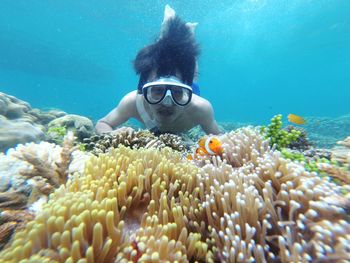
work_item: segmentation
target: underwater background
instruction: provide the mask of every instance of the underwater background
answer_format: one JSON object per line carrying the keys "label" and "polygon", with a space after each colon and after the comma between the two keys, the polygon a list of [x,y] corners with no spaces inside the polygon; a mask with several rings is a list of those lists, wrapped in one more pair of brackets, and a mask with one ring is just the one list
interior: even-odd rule
{"label": "underwater background", "polygon": [[201,46],[201,54],[199,63],[201,95],[211,101],[218,121],[233,121],[257,123],[266,122],[276,113],[292,113],[304,116],[322,116],[335,117],[349,113],[350,83],[350,2],[346,0],[288,1],[249,0],[241,1],[78,1],[2,0],[0,4],[0,85],[2,91],[29,102],[35,108],[59,108],[67,112],[84,115],[96,120],[108,113],[127,92],[136,88],[138,80],[133,70],[131,62],[139,49],[151,42],[158,36],[164,8],[167,3],[186,21],[197,22],[196,37]]}
{"label": "underwater background", "polygon": [[[0,262],[150,262],[350,262],[350,75],[350,1],[301,0],[191,1],[52,1],[15,1],[1,0],[0,5]],[[184,21],[200,23],[195,32],[202,51],[199,63],[199,83],[201,95],[212,102],[220,129],[223,133],[216,136],[205,136],[198,126],[185,133],[156,135],[129,122],[109,133],[96,134],[93,123],[108,113],[125,94],[136,88],[138,81],[131,63],[138,51],[158,37],[166,3],[170,5]]]}

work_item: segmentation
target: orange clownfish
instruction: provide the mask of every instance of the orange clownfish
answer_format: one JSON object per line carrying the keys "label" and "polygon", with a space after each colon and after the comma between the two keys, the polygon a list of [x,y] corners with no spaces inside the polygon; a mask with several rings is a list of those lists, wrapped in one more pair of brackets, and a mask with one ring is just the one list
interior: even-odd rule
{"label": "orange clownfish", "polygon": [[287,117],[289,122],[296,124],[303,125],[301,124],[305,124],[306,121],[301,117],[293,114],[289,114]]}
{"label": "orange clownfish", "polygon": [[220,140],[219,139],[215,137],[210,136],[208,137],[203,137],[199,140],[194,154],[188,156],[187,159],[191,160],[196,159],[201,156],[216,155],[221,155],[223,152],[222,144]]}

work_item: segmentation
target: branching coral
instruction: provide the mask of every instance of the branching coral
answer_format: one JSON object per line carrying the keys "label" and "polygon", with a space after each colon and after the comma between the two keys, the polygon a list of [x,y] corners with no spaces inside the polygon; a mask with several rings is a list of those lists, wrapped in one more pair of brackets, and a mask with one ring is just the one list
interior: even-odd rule
{"label": "branching coral", "polygon": [[69,133],[64,140],[63,147],[43,142],[39,144],[30,143],[25,145],[19,145],[14,149],[10,149],[6,155],[0,155],[0,165],[2,170],[0,174],[0,211],[2,212],[0,216],[0,233],[3,233],[0,238],[0,248],[11,235],[15,228],[26,225],[27,219],[20,223],[16,220],[7,219],[3,221],[3,213],[9,214],[18,213],[23,210],[32,213],[40,207],[40,204],[46,200],[48,195],[56,188],[65,183],[67,178],[72,155],[74,137]]}
{"label": "branching coral", "polygon": [[1,169],[0,178],[0,209],[15,209],[23,208],[39,199],[40,195],[47,195],[52,192],[55,187],[58,187],[66,182],[69,172],[79,171],[84,164],[84,160],[91,155],[75,150],[73,146],[74,138],[72,133],[68,133],[64,140],[63,147],[45,142],[38,144],[30,143],[23,145],[19,145],[15,148],[9,150],[7,155],[0,154],[0,165]]}
{"label": "branching coral", "polygon": [[27,194],[25,190],[28,190],[26,189],[22,189],[15,191],[11,191],[4,193],[0,193],[0,209],[8,208],[17,209],[22,209],[26,207],[27,203]]}
{"label": "branching coral", "polygon": [[14,150],[10,150],[8,154],[9,155],[26,162],[32,165],[33,169],[22,172],[22,175],[28,178],[32,177],[37,176],[47,179],[48,182],[55,187],[57,187],[65,182],[67,178],[68,172],[68,168],[71,161],[71,154],[73,150],[73,146],[74,138],[73,133],[69,133],[64,139],[62,149],[60,146],[44,142],[38,144],[30,143],[25,145],[21,145],[17,146]]}
{"label": "branching coral", "polygon": [[179,151],[183,151],[185,148],[184,142],[182,141],[181,137],[173,134],[162,134],[158,137],[154,135],[154,134],[147,130],[142,130],[136,131],[129,127],[125,127],[117,129],[110,134],[96,135],[89,138],[84,139],[85,149],[91,151],[95,154],[104,153],[111,148],[116,148],[121,145],[127,146],[135,149],[140,148],[160,148],[169,147],[175,150]]}

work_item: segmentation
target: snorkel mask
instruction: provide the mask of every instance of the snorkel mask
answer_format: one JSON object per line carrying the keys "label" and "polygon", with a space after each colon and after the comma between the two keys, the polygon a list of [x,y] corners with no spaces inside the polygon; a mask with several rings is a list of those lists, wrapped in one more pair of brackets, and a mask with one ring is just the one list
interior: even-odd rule
{"label": "snorkel mask", "polygon": [[187,105],[191,101],[192,95],[192,89],[190,86],[183,83],[177,78],[174,76],[167,77],[161,77],[155,81],[146,83],[142,87],[142,93],[147,102],[151,104],[159,104],[163,102],[163,104],[171,99],[176,105],[183,106]]}

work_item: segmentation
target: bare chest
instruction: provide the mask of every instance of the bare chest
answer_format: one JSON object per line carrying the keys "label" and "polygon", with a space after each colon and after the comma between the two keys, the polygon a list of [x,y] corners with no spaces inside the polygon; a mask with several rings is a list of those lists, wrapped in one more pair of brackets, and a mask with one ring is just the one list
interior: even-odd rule
{"label": "bare chest", "polygon": [[188,131],[190,129],[198,125],[191,117],[189,114],[184,114],[180,116],[175,120],[170,123],[161,123],[158,128],[161,132],[171,132],[176,133]]}
{"label": "bare chest", "polygon": [[[177,133],[186,131],[198,125],[198,124],[193,116],[193,109],[189,108],[177,117],[175,119],[169,118],[161,118],[159,119],[154,116],[149,108],[149,105],[144,103],[140,96],[139,106],[134,108],[136,109],[135,113],[136,113],[134,117],[142,123],[147,127],[145,119],[149,118],[153,120],[158,120],[155,123],[158,129],[162,132],[168,132]],[[139,112],[146,112],[147,117],[143,115]]]}

